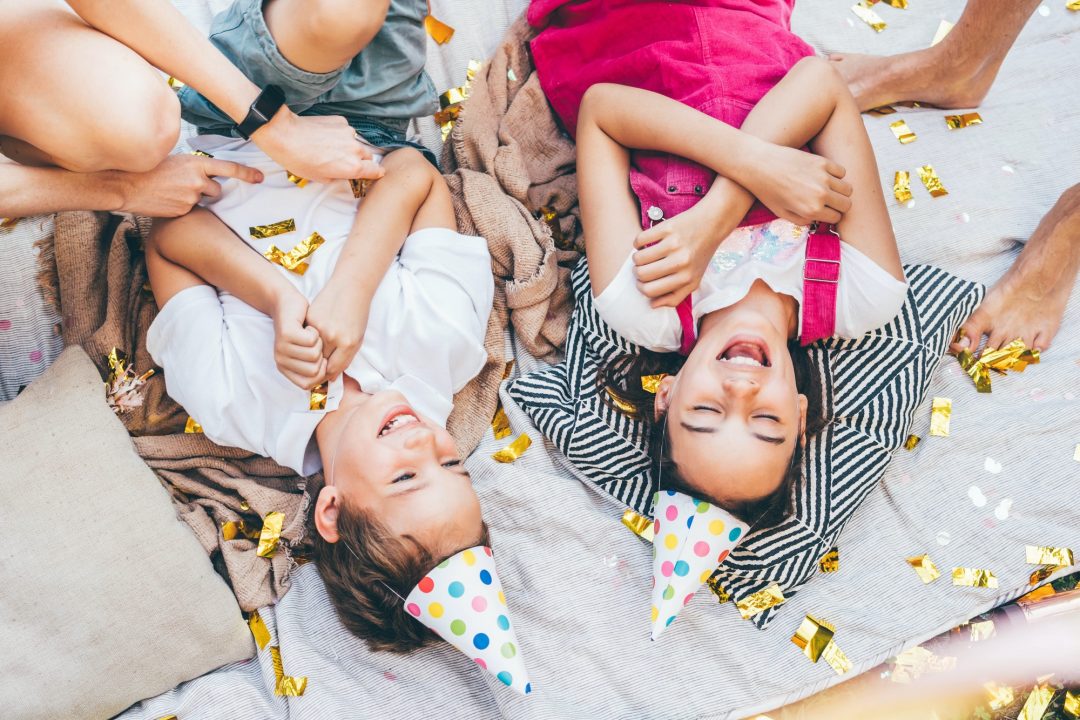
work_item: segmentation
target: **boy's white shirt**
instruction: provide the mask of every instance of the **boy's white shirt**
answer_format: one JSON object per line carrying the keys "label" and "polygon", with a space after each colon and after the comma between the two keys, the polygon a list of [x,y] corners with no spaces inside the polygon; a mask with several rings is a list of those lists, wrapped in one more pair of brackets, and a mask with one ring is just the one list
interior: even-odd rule
{"label": "boy's white shirt", "polygon": [[[164,369],[167,391],[202,427],[207,437],[219,444],[238,447],[267,456],[305,476],[322,468],[313,433],[324,415],[339,407],[344,381],[330,382],[325,410],[310,410],[310,393],[292,384],[277,370],[273,354],[274,332],[272,319],[228,293],[204,285],[180,291],[162,309],[148,332],[147,347],[155,362]],[[445,229],[425,229],[410,235],[375,292],[361,348],[345,372],[370,393],[397,388],[416,410],[444,426],[452,407],[452,396],[477,374],[487,360],[483,341],[495,291],[486,240]],[[205,135],[191,141],[191,146],[225,159],[262,170],[265,182],[255,185],[223,178],[221,198],[202,203],[260,255],[272,244],[285,253],[316,231],[326,240],[308,259],[308,269],[302,276],[275,266],[311,302],[326,284],[353,225],[358,204],[347,181],[300,186],[289,181],[285,172],[250,142]],[[294,219],[297,231],[266,239],[251,238],[249,227]]]}

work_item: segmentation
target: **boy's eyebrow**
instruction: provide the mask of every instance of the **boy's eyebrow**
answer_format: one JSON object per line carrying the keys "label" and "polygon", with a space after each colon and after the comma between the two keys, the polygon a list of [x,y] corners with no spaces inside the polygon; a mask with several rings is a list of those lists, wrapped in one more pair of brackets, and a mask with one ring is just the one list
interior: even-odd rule
{"label": "boy's eyebrow", "polygon": [[[680,420],[680,425],[685,429],[692,432],[711,434],[717,432],[715,428],[692,426]],[[785,439],[781,437],[773,437],[761,434],[754,433],[754,437],[760,440],[771,444],[780,445],[784,443]]]}

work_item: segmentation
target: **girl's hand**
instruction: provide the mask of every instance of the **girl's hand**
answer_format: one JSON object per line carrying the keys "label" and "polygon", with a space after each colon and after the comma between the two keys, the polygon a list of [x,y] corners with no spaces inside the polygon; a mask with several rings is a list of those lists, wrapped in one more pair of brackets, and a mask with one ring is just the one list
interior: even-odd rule
{"label": "girl's hand", "polygon": [[342,116],[297,116],[284,105],[279,112],[265,125],[252,134],[251,139],[272,159],[289,172],[315,182],[326,182],[337,179],[380,179],[385,171],[372,158],[370,146],[359,141],[356,133]]}
{"label": "girl's hand", "polygon": [[814,221],[837,223],[851,206],[852,186],[843,180],[846,170],[836,163],[809,152],[762,142],[750,168],[746,173],[744,185],[761,202],[779,217],[799,225],[807,225]]}
{"label": "girl's hand", "polygon": [[291,382],[303,389],[309,390],[321,383],[326,369],[326,361],[323,355],[323,344],[317,330],[311,327],[305,327],[305,320],[309,305],[300,293],[291,289],[279,295],[272,316],[275,331],[274,356],[278,370]]}

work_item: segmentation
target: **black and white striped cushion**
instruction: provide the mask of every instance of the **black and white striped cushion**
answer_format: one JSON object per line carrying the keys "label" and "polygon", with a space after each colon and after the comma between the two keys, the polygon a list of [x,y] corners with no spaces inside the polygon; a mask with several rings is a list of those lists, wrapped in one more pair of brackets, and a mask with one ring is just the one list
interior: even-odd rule
{"label": "black and white striped cushion", "polygon": [[[857,340],[834,339],[815,344],[809,351],[821,373],[826,415],[831,420],[820,434],[809,439],[805,455],[804,481],[795,490],[794,514],[777,526],[752,530],[719,571],[720,582],[736,601],[776,582],[788,598],[817,571],[817,560],[833,546],[846,521],[883,475],[893,452],[903,445],[915,411],[956,329],[981,301],[985,289],[932,266],[906,266],[909,287],[907,300],[895,320]],[[608,405],[599,374],[608,361],[639,349],[607,327],[594,308],[586,261],[582,260],[571,274],[576,304],[569,328],[564,361],[548,369],[521,377],[509,383],[508,392],[538,427],[577,469],[622,503],[648,516],[656,483],[649,472],[648,421],[633,419]],[[777,606],[754,617],[755,624],[765,628],[777,610]]]}

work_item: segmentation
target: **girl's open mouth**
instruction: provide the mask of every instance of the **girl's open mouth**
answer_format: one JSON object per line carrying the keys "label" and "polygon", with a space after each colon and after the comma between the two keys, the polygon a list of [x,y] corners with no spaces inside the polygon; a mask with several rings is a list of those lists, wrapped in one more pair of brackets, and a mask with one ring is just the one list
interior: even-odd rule
{"label": "girl's open mouth", "polygon": [[762,338],[750,335],[737,335],[731,339],[716,359],[728,363],[750,367],[771,367],[768,346]]}

